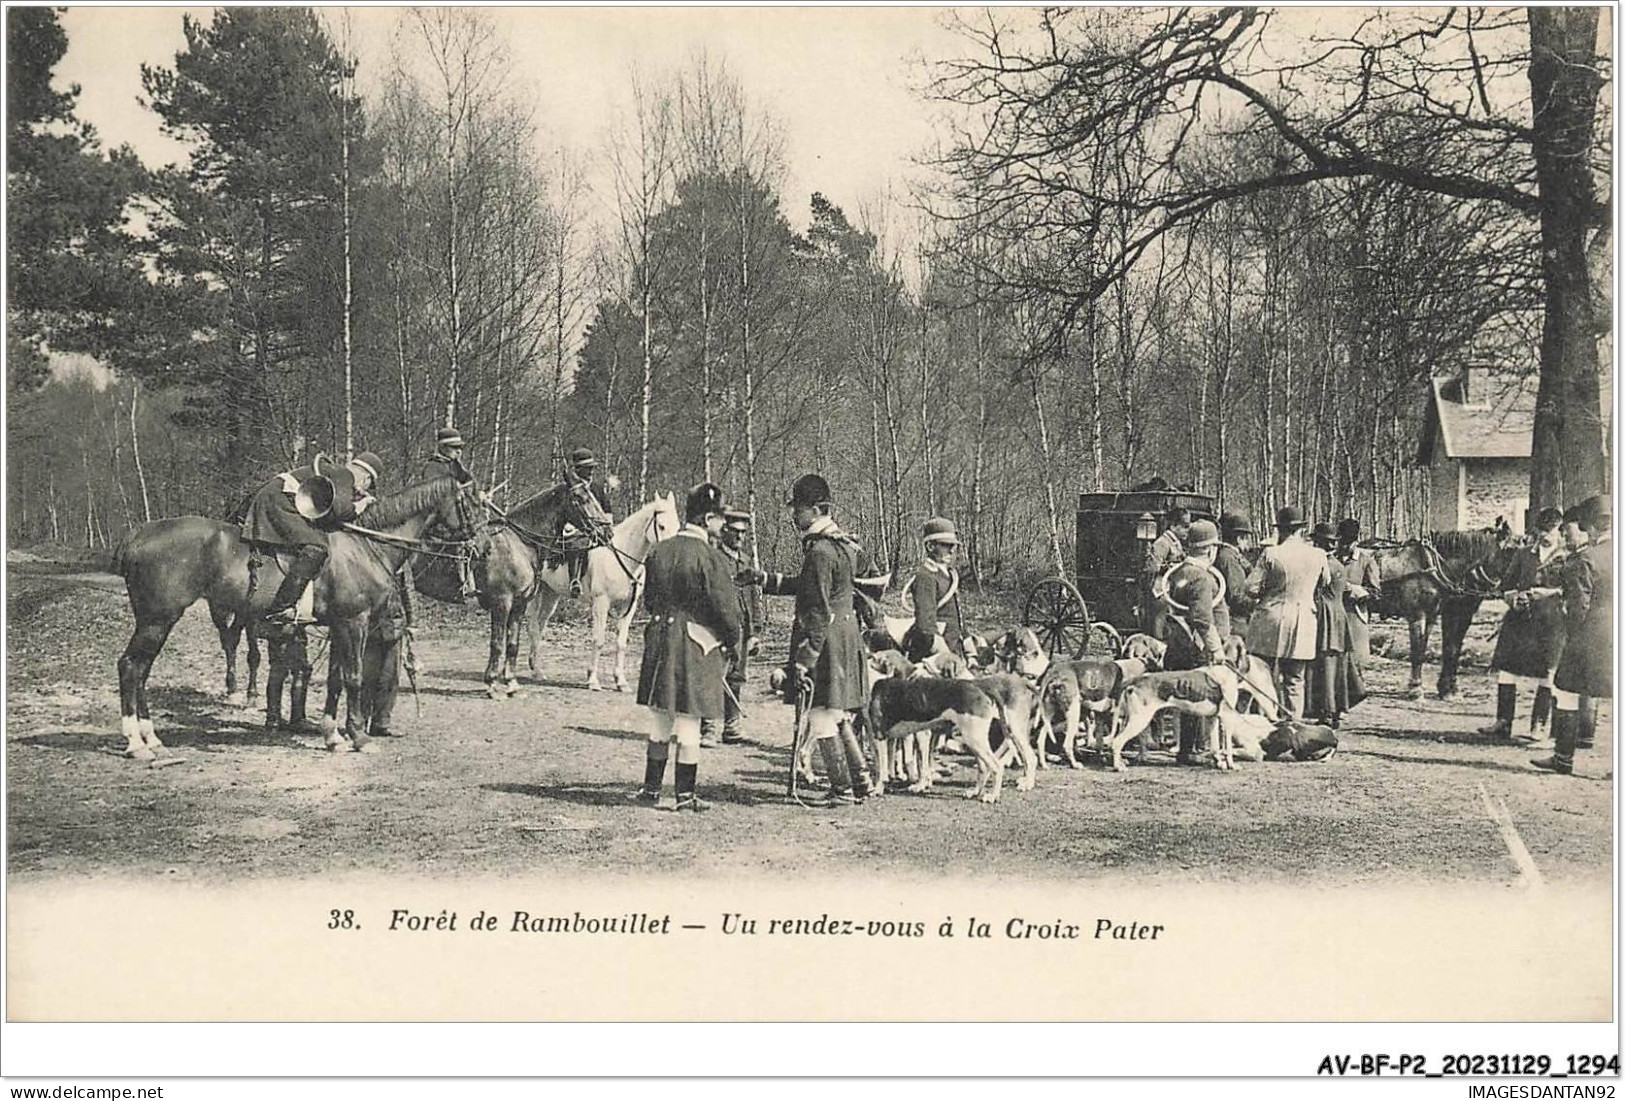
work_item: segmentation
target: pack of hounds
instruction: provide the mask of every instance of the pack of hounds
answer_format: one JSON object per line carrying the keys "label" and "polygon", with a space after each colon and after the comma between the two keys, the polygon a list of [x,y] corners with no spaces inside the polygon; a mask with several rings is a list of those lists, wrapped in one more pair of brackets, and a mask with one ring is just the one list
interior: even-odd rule
{"label": "pack of hounds", "polygon": [[[1229,771],[1238,761],[1327,759],[1335,750],[1336,734],[1279,712],[1271,692],[1268,670],[1250,662],[1238,639],[1232,639],[1224,663],[1191,670],[1163,670],[1164,644],[1144,633],[1114,641],[1115,657],[1050,658],[1031,628],[1014,628],[992,640],[970,635],[962,657],[943,646],[918,665],[905,658],[897,642],[907,621],[888,621],[865,635],[871,692],[860,722],[874,768],[876,795],[899,783],[912,793],[929,792],[940,773],[936,753],[955,743],[975,759],[978,777],[966,797],[997,802],[1011,761],[1019,771],[1017,790],[1031,791],[1052,750],[1073,769],[1081,768],[1077,744],[1093,742],[1093,752],[1116,772],[1125,770],[1123,749],[1137,740],[1139,760],[1144,763],[1154,718],[1169,711],[1194,716],[1203,726],[1216,768]],[[811,780],[811,743],[798,744],[794,767]]]}

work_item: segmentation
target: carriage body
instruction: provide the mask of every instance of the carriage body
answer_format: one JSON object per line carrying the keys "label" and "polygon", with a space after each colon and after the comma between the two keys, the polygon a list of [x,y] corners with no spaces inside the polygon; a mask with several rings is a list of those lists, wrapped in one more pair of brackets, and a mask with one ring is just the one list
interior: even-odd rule
{"label": "carriage body", "polygon": [[1142,578],[1149,546],[1168,526],[1170,513],[1179,508],[1188,509],[1194,519],[1216,519],[1217,499],[1208,495],[1170,489],[1082,493],[1079,498],[1075,527],[1075,579],[1051,578],[1037,584],[1027,598],[1023,622],[1034,629],[1050,653],[1066,652],[1080,657],[1103,639],[1138,631],[1144,620]]}

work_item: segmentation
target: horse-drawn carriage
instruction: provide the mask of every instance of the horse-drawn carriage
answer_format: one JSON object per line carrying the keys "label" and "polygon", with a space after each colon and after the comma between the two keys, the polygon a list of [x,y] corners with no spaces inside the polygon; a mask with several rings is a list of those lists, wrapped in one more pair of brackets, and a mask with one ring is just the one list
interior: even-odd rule
{"label": "horse-drawn carriage", "polygon": [[1044,579],[1031,590],[1024,606],[1023,623],[1035,630],[1047,651],[1080,657],[1092,649],[1109,650],[1112,638],[1138,630],[1145,619],[1143,575],[1147,553],[1158,535],[1167,528],[1172,511],[1187,508],[1193,519],[1216,519],[1216,501],[1212,496],[1176,490],[1138,490],[1080,494],[1076,523],[1076,581],[1060,577]]}

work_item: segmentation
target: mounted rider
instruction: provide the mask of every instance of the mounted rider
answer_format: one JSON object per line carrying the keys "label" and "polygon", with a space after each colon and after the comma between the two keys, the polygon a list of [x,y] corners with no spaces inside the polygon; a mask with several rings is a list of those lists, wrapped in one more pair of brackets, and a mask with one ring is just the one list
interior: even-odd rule
{"label": "mounted rider", "polygon": [[[472,547],[465,545],[458,549],[456,559],[430,559],[424,566],[415,568],[427,575],[425,591],[444,599],[453,599],[453,592],[462,600],[477,594]],[[426,482],[447,476],[464,482],[469,476],[462,460],[466,443],[459,430],[447,424],[436,431],[435,450],[426,461],[420,473],[419,482]],[[453,591],[451,574],[455,570],[456,587]],[[410,617],[410,605],[408,596],[408,617]]]}
{"label": "mounted rider", "polygon": [[465,447],[465,441],[458,429],[448,425],[437,430],[434,451],[427,460],[420,476],[420,481],[428,481],[441,477],[462,477],[462,457]]}
{"label": "mounted rider", "polygon": [[588,552],[594,547],[608,544],[612,531],[614,519],[606,489],[594,482],[597,465],[596,457],[590,449],[581,446],[572,451],[561,481],[542,495],[536,504],[557,516],[556,527],[551,534],[557,538],[565,556],[569,574],[571,596],[580,597]]}
{"label": "mounted rider", "polygon": [[375,452],[362,452],[343,465],[326,462],[321,454],[316,455],[311,464],[280,473],[262,485],[252,496],[242,527],[242,538],[252,547],[271,554],[284,553],[284,577],[267,610],[265,618],[285,621],[291,625],[311,621],[308,615],[300,616],[299,605],[310,583],[319,575],[328,555],[327,534],[358,518],[373,499],[371,493],[383,464]]}

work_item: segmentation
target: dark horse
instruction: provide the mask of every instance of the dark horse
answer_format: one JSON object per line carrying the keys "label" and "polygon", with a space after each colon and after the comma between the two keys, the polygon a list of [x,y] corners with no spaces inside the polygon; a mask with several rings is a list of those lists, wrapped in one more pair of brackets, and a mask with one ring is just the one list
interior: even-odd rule
{"label": "dark horse", "polygon": [[1441,665],[1437,689],[1441,699],[1455,694],[1457,673],[1464,636],[1484,597],[1497,595],[1499,583],[1511,565],[1505,527],[1463,532],[1442,532],[1375,550],[1382,586],[1379,614],[1409,621],[1411,675],[1408,690],[1414,697],[1421,695],[1423,662],[1435,617],[1442,622]]}
{"label": "dark horse", "polygon": [[[215,624],[250,623],[262,618],[284,574],[272,555],[265,555],[251,584],[248,547],[235,524],[203,516],[185,516],[149,522],[133,530],[115,554],[115,570],[124,577],[137,626],[118,663],[123,733],[127,738],[126,756],[149,761],[163,747],[154,730],[147,699],[147,682],[154,662],[184,611],[200,599],[207,600]],[[343,681],[346,697],[346,736],[358,751],[367,745],[367,702],[362,691],[362,662],[373,617],[384,609],[404,562],[427,533],[438,530],[447,539],[466,538],[471,528],[471,485],[444,476],[378,499],[363,515],[361,522],[377,536],[339,532],[329,537],[329,557],[313,585],[316,619],[330,627],[334,674]],[[328,737],[329,749],[343,745],[335,732]]]}

